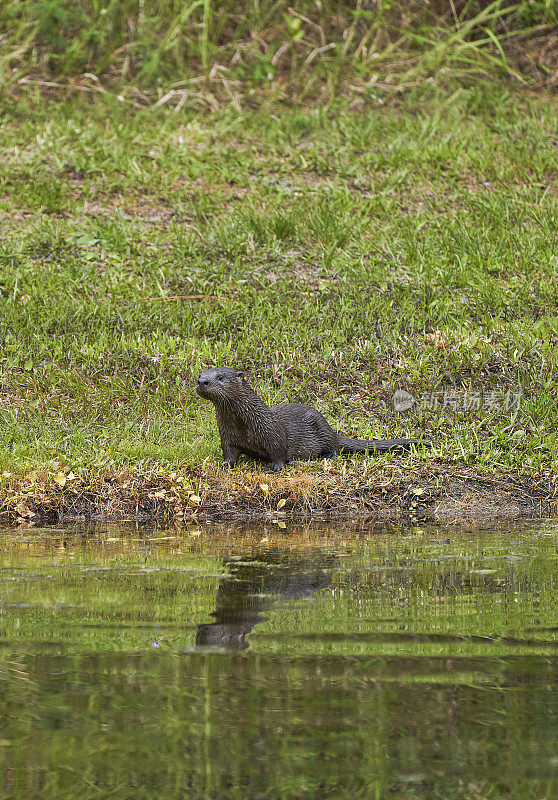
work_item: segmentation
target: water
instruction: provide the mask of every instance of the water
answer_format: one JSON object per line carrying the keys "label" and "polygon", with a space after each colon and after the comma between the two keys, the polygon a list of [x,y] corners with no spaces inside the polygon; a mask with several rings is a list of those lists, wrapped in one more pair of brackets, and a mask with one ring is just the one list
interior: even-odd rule
{"label": "water", "polygon": [[558,796],[557,610],[556,597],[558,527],[546,522],[481,532],[459,532],[452,528],[328,527],[228,529],[212,526],[181,532],[107,527],[32,529],[0,532],[0,799],[97,800],[166,800],[384,798],[549,800]]}

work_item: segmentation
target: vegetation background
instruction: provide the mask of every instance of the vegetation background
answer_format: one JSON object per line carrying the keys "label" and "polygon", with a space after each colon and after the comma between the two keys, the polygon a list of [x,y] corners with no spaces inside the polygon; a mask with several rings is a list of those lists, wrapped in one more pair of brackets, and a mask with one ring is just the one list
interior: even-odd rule
{"label": "vegetation background", "polygon": [[[553,500],[558,459],[556,381],[558,348],[556,214],[556,85],[558,81],[558,3],[554,0],[510,2],[397,2],[223,2],[23,0],[0,5],[0,211],[0,490],[2,507],[24,518],[38,510],[95,508],[117,490],[137,506],[141,495],[179,510],[203,503],[211,475],[229,485],[216,469],[219,451],[212,414],[191,392],[196,371],[212,363],[241,364],[270,403],[287,399],[316,404],[343,432],[380,437],[428,432],[437,449],[397,460],[346,459],[326,468],[329,483],[320,496],[334,508],[330,487],[356,477],[371,492],[416,484],[418,473],[438,489],[450,473],[509,480],[544,481],[544,498]],[[274,504],[290,497],[285,478],[276,497],[274,479],[253,478],[248,464],[234,488]],[[419,398],[436,393],[439,402],[399,414],[390,400],[398,387]],[[305,505],[324,464],[290,467]]]}
{"label": "vegetation background", "polygon": [[340,93],[373,96],[385,89],[402,91],[429,81],[438,84],[454,79],[474,80],[508,74],[523,84],[536,80],[556,86],[556,66],[558,7],[556,0],[492,0],[355,0],[307,0],[291,5],[283,0],[234,0],[181,2],[174,0],[17,0],[0,7],[1,58],[0,75],[4,86],[24,85],[33,81],[58,82],[94,93],[119,88],[140,104],[150,103],[155,92],[160,102],[181,103],[194,99],[211,106],[226,100],[236,105],[272,100],[306,101],[335,99]]}

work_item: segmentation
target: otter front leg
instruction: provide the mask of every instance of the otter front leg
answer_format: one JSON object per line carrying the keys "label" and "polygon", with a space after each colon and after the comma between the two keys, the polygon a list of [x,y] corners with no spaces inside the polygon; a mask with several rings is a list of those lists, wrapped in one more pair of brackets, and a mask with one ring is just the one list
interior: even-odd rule
{"label": "otter front leg", "polygon": [[232,445],[225,437],[221,437],[221,444],[223,456],[224,461],[223,466],[233,468],[236,464],[241,453],[240,449]]}

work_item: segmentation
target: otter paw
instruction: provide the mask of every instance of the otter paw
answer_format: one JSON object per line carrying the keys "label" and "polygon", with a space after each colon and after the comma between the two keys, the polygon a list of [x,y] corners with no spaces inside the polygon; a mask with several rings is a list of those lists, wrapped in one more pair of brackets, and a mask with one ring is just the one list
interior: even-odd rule
{"label": "otter paw", "polygon": [[285,466],[285,462],[274,462],[270,464],[270,467],[273,472],[278,472],[282,470]]}
{"label": "otter paw", "polygon": [[233,469],[237,461],[230,459],[229,460],[225,460],[223,463],[223,467],[226,468]]}

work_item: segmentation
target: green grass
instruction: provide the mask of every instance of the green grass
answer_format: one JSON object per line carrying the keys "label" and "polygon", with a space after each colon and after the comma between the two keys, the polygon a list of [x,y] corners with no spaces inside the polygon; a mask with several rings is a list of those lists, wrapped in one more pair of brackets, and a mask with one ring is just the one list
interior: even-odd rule
{"label": "green grass", "polygon": [[[109,96],[90,106],[78,103],[51,105],[46,111],[13,104],[4,113],[0,136],[0,469],[17,472],[38,468],[149,470],[155,463],[190,468],[216,463],[220,457],[212,411],[192,392],[196,372],[211,364],[242,366],[268,402],[297,401],[315,404],[340,431],[377,437],[427,432],[444,458],[500,472],[510,469],[539,474],[555,471],[558,464],[556,376],[558,350],[555,104],[548,98],[511,94],[500,85],[410,95],[396,107],[372,106],[358,113],[342,106],[324,111],[172,113],[163,108],[131,113]],[[403,414],[395,412],[390,398],[398,387],[414,393],[489,391],[522,393],[520,408],[425,409]],[[203,301],[153,299],[202,293]]]}

